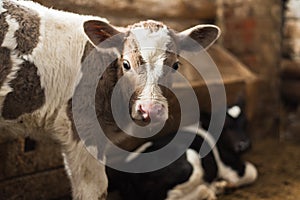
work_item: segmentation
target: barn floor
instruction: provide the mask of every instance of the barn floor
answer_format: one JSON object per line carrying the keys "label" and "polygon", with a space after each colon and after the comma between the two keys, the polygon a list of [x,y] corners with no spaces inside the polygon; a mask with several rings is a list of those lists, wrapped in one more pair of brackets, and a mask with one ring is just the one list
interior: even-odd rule
{"label": "barn floor", "polygon": [[[281,142],[278,140],[267,138],[253,141],[253,146],[251,151],[245,155],[245,159],[255,164],[259,172],[258,179],[255,184],[233,191],[229,191],[225,194],[218,197],[219,200],[300,200],[300,143],[286,142]],[[114,200],[116,198],[110,198],[110,200]]]}
{"label": "barn floor", "polygon": [[223,195],[218,198],[221,200],[289,200],[300,200],[300,143],[286,142],[279,142],[279,140],[271,139],[262,139],[254,141],[252,150],[245,156],[245,160],[249,160],[257,166],[259,173],[257,182],[253,185],[233,191],[231,193]]}
{"label": "barn floor", "polygon": [[[263,139],[253,141],[253,146],[251,151],[245,155],[245,159],[255,164],[258,169],[259,173],[258,179],[255,184],[233,191],[231,191],[223,195],[219,196],[218,200],[300,200],[300,143],[286,142],[279,142],[279,140],[265,138]],[[115,200],[120,198],[110,198],[110,200]],[[63,200],[67,199],[59,199]]]}

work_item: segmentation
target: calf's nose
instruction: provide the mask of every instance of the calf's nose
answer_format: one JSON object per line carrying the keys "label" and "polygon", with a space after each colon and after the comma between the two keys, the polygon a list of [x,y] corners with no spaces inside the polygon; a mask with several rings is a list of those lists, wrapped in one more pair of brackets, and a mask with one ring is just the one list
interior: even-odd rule
{"label": "calf's nose", "polygon": [[141,114],[144,121],[148,121],[150,120],[156,122],[164,120],[166,120],[166,110],[163,104],[147,101],[139,104],[138,109],[138,110]]}

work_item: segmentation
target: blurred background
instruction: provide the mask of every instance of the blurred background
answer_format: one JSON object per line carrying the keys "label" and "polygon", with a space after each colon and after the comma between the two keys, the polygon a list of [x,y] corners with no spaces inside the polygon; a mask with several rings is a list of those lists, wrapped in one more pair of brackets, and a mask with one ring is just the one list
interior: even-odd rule
{"label": "blurred background", "polygon": [[[245,155],[246,159],[252,162],[258,167],[259,177],[256,183],[249,187],[240,189],[229,194],[223,195],[219,199],[257,199],[280,200],[285,199],[298,200],[300,196],[300,110],[299,106],[300,98],[300,0],[174,0],[170,1],[154,0],[66,0],[62,1],[44,0],[35,0],[47,7],[84,14],[95,15],[106,18],[114,25],[123,26],[147,19],[153,19],[162,21],[174,29],[180,31],[195,25],[205,23],[212,23],[218,25],[222,31],[221,39],[208,52],[217,65],[221,73],[226,90],[228,104],[234,103],[241,95],[246,103],[246,112],[249,123],[247,130],[253,142],[252,150]],[[0,140],[0,194],[0,199],[69,199],[70,193],[69,182],[65,174],[58,145],[49,141],[35,141],[29,138],[20,138],[16,140]],[[191,81],[195,81],[194,87],[200,97],[200,108],[206,111],[210,109],[209,95],[205,86],[193,72],[186,70],[185,74],[190,77]]]}

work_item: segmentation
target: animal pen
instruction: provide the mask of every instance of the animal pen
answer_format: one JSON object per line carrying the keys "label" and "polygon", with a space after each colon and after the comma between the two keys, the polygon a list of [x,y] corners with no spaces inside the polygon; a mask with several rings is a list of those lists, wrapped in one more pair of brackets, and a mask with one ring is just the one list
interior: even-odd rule
{"label": "animal pen", "polygon": [[[164,23],[175,30],[181,31],[199,24],[214,24],[221,28],[221,37],[207,51],[220,73],[223,80],[217,82],[206,80],[186,62],[187,67],[177,69],[180,73],[187,77],[196,94],[200,110],[211,113],[211,104],[210,93],[221,84],[225,87],[227,105],[233,105],[238,99],[242,99],[245,104],[245,112],[247,120],[247,133],[251,139],[252,147],[243,154],[242,158],[254,164],[258,172],[258,178],[254,183],[241,188],[227,190],[217,198],[223,200],[239,200],[243,199],[258,200],[279,200],[283,199],[296,200],[300,198],[300,61],[300,1],[294,0],[177,0],[170,1],[146,0],[67,0],[61,1],[33,0],[47,7],[87,15],[101,16],[107,19],[115,26],[123,27],[142,20],[153,19]],[[59,146],[56,141],[46,138],[37,140],[27,136],[8,137],[6,128],[0,125],[0,200],[28,199],[62,200],[71,199],[71,186],[65,170]],[[184,96],[185,88],[175,82],[174,87]],[[112,195],[107,199],[121,199]],[[185,118],[190,116],[181,113]],[[206,84],[210,84],[210,92]]]}

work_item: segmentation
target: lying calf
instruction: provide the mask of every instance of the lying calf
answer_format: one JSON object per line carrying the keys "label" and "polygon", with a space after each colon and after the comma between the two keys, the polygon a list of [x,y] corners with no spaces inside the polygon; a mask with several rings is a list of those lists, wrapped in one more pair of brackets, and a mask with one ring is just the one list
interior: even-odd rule
{"label": "lying calf", "polygon": [[[212,147],[214,143],[214,138],[204,130],[200,128],[197,134],[189,131],[189,126],[185,131],[177,134],[184,134],[188,137],[192,134],[195,138],[189,149],[177,160],[168,166],[157,171],[139,174],[135,174],[122,172],[109,168],[106,169],[109,181],[109,192],[118,192],[123,199],[201,199],[215,199],[217,194],[221,192],[226,188],[234,188],[249,184],[255,181],[257,176],[257,170],[251,163],[243,161],[240,156],[240,149],[233,148],[238,143],[238,140],[228,143],[228,138],[232,137],[232,133],[242,135],[246,132],[238,132],[237,129],[245,124],[244,118],[242,110],[238,110],[239,106],[235,105],[228,108],[224,130],[212,151],[203,158],[199,152],[203,142]],[[172,140],[172,136],[167,136],[158,140],[146,143],[136,150],[138,152],[151,152],[162,148]],[[172,144],[170,151],[174,153],[179,152],[182,145],[179,141],[179,143]],[[126,159],[123,164],[127,164],[134,160],[138,160],[139,156],[134,156]],[[245,142],[250,143],[244,137],[240,136],[240,142]],[[160,158],[155,159],[151,162],[159,162]],[[232,108],[234,108],[237,113],[234,114]]]}
{"label": "lying calf", "polygon": [[[235,102],[227,107],[226,114],[225,122],[222,130],[223,134],[220,135],[220,140],[221,140],[218,144],[218,146],[222,145],[222,148],[226,149],[234,154],[239,154],[244,152],[248,150],[251,146],[251,141],[247,133],[246,134],[247,122],[246,115],[244,111],[245,109],[245,102],[240,96]],[[212,113],[201,111],[200,116],[201,126],[206,130],[208,130],[210,124],[211,114]]]}

